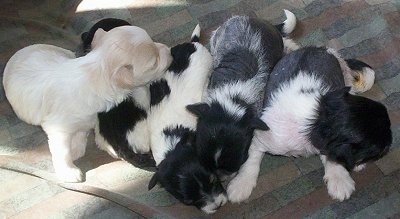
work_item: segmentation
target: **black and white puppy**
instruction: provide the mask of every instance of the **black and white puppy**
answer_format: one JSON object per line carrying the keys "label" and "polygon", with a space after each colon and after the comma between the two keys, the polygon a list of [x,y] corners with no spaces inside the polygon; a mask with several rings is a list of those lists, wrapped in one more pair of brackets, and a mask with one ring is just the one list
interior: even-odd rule
{"label": "black and white puppy", "polygon": [[[333,49],[308,47],[293,52],[282,58],[275,67],[267,83],[264,109],[261,118],[269,127],[270,131],[256,131],[249,152],[249,158],[243,165],[238,174],[230,183],[227,189],[229,200],[233,202],[239,202],[248,198],[256,184],[261,161],[265,152],[275,155],[294,156],[306,156],[319,153],[325,169],[324,179],[331,197],[341,201],[349,198],[355,188],[354,182],[349,173],[352,170],[360,170],[366,162],[380,158],[388,151],[392,141],[390,122],[386,108],[382,104],[364,97],[349,94],[350,89],[360,90],[359,84],[372,86],[373,82],[364,80],[373,80],[374,71],[366,64],[357,60],[348,60],[344,62]],[[347,65],[347,69],[353,70],[352,75],[360,74],[354,82],[351,88],[345,86],[344,70],[343,65]],[[367,87],[361,86],[362,90]]]}
{"label": "black and white puppy", "polygon": [[125,160],[135,166],[142,168],[155,167],[155,163],[150,152],[150,138],[147,121],[148,111],[150,108],[150,92],[148,86],[142,86],[132,90],[131,95],[118,105],[106,112],[98,113],[98,121],[95,127],[95,141],[99,148],[109,153],[112,157]]}
{"label": "black and white puppy", "polygon": [[130,23],[124,20],[115,18],[104,18],[96,23],[91,27],[89,31],[83,32],[81,35],[81,42],[75,52],[76,57],[80,57],[85,55],[92,50],[92,42],[96,31],[100,28],[104,30],[104,31],[108,31],[116,27],[123,26],[131,25]]}
{"label": "black and white puppy", "polygon": [[274,66],[284,54],[284,44],[279,29],[284,30],[289,34],[293,29],[296,22],[295,16],[290,11],[285,11],[287,20],[278,28],[266,21],[245,16],[236,16],[229,19],[213,33],[210,44],[214,63],[214,69],[210,81],[205,103],[201,103],[187,106],[188,110],[198,117],[196,136],[196,144],[198,153],[204,165],[211,169],[216,170],[219,176],[223,177],[233,175],[247,159],[249,146],[255,129],[268,130],[268,126],[259,118],[261,112],[263,100],[263,94],[267,79]]}
{"label": "black and white puppy", "polygon": [[220,181],[214,173],[202,165],[196,152],[195,147],[195,137],[194,132],[196,128],[196,122],[197,118],[186,109],[186,105],[197,103],[203,101],[203,95],[208,83],[212,68],[212,58],[210,53],[204,46],[197,42],[193,42],[198,40],[200,31],[199,27],[196,27],[192,37],[192,42],[188,43],[184,43],[171,48],[171,54],[174,58],[172,63],[165,75],[163,80],[153,83],[150,88],[151,94],[151,109],[147,120],[150,132],[150,140],[151,150],[157,166],[157,171],[152,178],[149,184],[149,189],[151,189],[158,183],[177,199],[187,205],[193,205],[207,213],[214,213],[216,209],[223,205],[227,202],[226,192],[222,186]]}

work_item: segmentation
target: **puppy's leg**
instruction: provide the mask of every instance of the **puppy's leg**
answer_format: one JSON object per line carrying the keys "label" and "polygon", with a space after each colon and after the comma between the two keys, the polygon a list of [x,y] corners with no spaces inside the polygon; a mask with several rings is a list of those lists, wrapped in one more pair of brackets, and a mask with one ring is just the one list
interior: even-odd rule
{"label": "puppy's leg", "polygon": [[231,180],[229,184],[227,189],[228,199],[234,203],[238,203],[248,199],[252,191],[256,185],[258,176],[260,170],[260,166],[264,153],[260,151],[252,144],[249,150],[249,156],[245,163],[241,167],[236,177]]}
{"label": "puppy's leg", "polygon": [[341,165],[333,161],[329,161],[325,155],[321,155],[320,157],[325,168],[324,180],[327,186],[328,192],[330,196],[334,199],[341,201],[348,199],[355,189],[355,182],[351,177],[348,171]]}
{"label": "puppy's leg", "polygon": [[74,161],[84,156],[86,149],[88,132],[82,131],[81,132],[77,132],[72,136],[71,145],[71,156],[73,161]]}
{"label": "puppy's leg", "polygon": [[82,172],[73,164],[71,153],[71,141],[72,135],[68,133],[57,131],[51,131],[45,130],[48,136],[48,142],[50,151],[52,155],[52,159],[54,168],[57,175],[59,179],[65,182],[81,182],[83,178]]}

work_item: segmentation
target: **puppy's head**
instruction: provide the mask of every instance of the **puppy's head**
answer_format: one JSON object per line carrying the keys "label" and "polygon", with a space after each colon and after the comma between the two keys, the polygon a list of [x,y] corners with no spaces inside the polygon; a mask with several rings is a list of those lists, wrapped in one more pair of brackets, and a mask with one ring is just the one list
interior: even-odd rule
{"label": "puppy's head", "polygon": [[318,118],[312,123],[310,134],[310,138],[312,142],[320,151],[331,159],[343,164],[348,170],[352,170],[355,166],[369,161],[378,159],[387,153],[392,142],[392,136],[389,117],[385,106],[380,103],[364,97],[349,94],[350,88],[347,87],[337,91],[329,92],[321,98],[318,113]]}
{"label": "puppy's head", "polygon": [[163,44],[153,42],[147,32],[141,28],[134,26],[122,26],[111,29],[108,33],[102,29],[98,29],[95,34],[92,43],[92,52],[100,54],[101,67],[105,74],[107,74],[115,86],[126,89],[131,89],[134,87],[144,85],[152,81],[161,77],[171,63],[172,59],[169,48]]}
{"label": "puppy's head", "polygon": [[214,102],[210,105],[203,103],[195,104],[186,106],[188,110],[198,117],[197,129],[196,130],[196,149],[203,163],[211,169],[216,170],[220,177],[228,176],[238,171],[241,165],[247,160],[248,154],[248,150],[250,146],[253,135],[255,129],[268,130],[268,126],[257,117],[255,113],[248,109],[244,110],[240,113],[233,115],[217,102]]}
{"label": "puppy's head", "polygon": [[166,154],[165,159],[159,164],[158,169],[151,179],[148,187],[151,189],[158,183],[162,186],[171,194],[181,202],[187,205],[193,205],[207,213],[213,213],[221,206],[227,202],[226,192],[217,176],[206,168],[202,166],[196,153],[194,146],[194,134],[190,134],[191,136],[184,136],[176,146],[174,150],[170,151]]}

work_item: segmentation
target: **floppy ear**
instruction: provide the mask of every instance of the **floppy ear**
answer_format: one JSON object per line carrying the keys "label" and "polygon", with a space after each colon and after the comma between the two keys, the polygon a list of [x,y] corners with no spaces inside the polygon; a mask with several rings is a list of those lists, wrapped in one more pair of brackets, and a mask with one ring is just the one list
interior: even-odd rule
{"label": "floppy ear", "polygon": [[269,128],[264,121],[263,121],[259,118],[255,118],[257,119],[253,119],[251,123],[251,128],[267,131],[269,130]]}
{"label": "floppy ear", "polygon": [[329,153],[331,158],[332,158],[343,165],[344,165],[347,170],[350,171],[355,168],[355,161],[352,152],[352,145],[350,144],[343,144],[339,145],[334,146],[336,147],[331,148]]}
{"label": "floppy ear", "polygon": [[120,67],[113,73],[113,74],[111,78],[115,82],[118,87],[125,89],[132,89],[134,85],[133,66],[131,65],[125,65]]}
{"label": "floppy ear", "polygon": [[197,103],[195,104],[187,105],[186,108],[187,110],[198,117],[200,117],[202,116],[209,111],[210,108],[208,104],[204,103]]}
{"label": "floppy ear", "polygon": [[158,182],[158,173],[156,172],[152,177],[150,180],[149,184],[148,185],[148,190],[151,190]]}
{"label": "floppy ear", "polygon": [[[100,28],[98,29],[97,29],[94,35],[92,42],[92,48],[96,47],[96,46],[103,37],[105,34],[107,32]],[[82,35],[81,38],[83,35],[82,33]]]}

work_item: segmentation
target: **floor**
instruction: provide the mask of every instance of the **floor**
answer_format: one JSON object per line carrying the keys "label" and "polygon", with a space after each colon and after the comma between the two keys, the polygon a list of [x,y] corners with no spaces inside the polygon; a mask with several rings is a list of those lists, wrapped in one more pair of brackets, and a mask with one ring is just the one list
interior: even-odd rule
{"label": "floor", "polygon": [[[76,163],[86,172],[86,184],[96,186],[123,193],[163,212],[165,216],[154,214],[153,218],[198,218],[400,218],[400,32],[400,1],[396,0],[190,0],[96,0],[1,0],[0,5],[0,73],[12,54],[23,47],[35,43],[47,43],[74,50],[79,42],[79,34],[101,18],[108,17],[122,18],[147,30],[154,40],[172,46],[187,40],[196,24],[200,23],[202,30],[201,41],[207,45],[210,32],[232,15],[247,15],[266,19],[276,24],[284,20],[283,9],[290,9],[298,17],[298,24],[292,36],[301,45],[325,45],[335,48],[346,58],[359,58],[376,69],[376,82],[372,89],[363,95],[384,103],[389,111],[394,139],[390,153],[380,160],[369,164],[365,170],[352,175],[356,182],[356,191],[349,200],[338,202],[330,199],[322,179],[323,171],[319,158],[315,157],[294,159],[276,156],[267,156],[263,159],[261,174],[257,186],[248,202],[241,204],[227,204],[211,216],[203,214],[195,208],[182,205],[160,187],[147,192],[147,184],[153,172],[138,169],[122,161],[115,160],[95,147],[92,135],[86,155]],[[137,214],[103,199],[66,190],[43,180],[26,175],[0,169],[0,218],[141,218]],[[45,134],[39,127],[27,125],[16,117],[6,99],[0,84],[0,154],[48,172],[53,172]]]}

